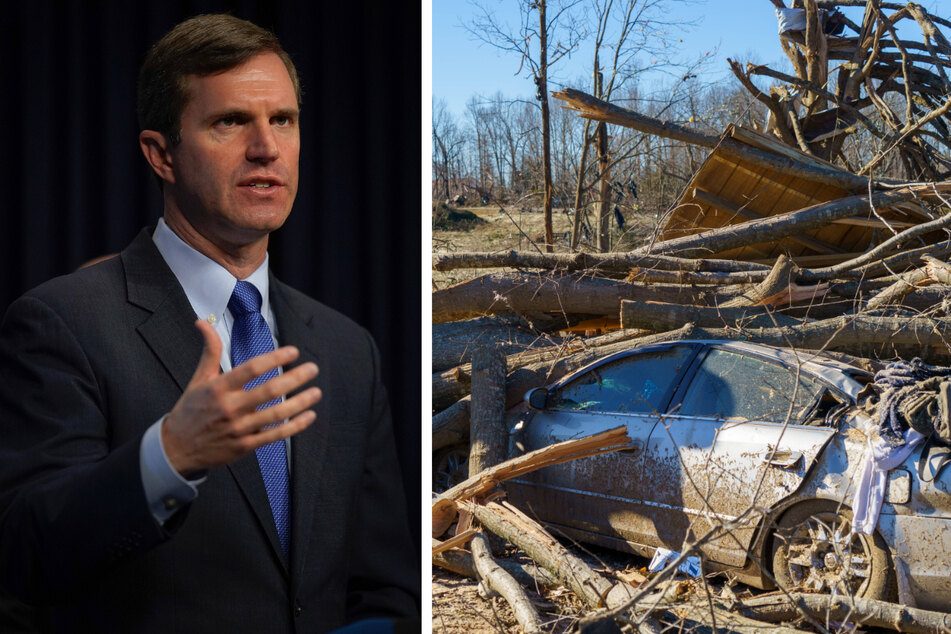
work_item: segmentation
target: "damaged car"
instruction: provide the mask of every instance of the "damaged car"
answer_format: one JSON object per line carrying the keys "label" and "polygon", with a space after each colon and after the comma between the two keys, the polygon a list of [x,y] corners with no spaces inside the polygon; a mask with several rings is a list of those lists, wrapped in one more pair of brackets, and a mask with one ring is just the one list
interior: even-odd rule
{"label": "damaged car", "polygon": [[557,535],[651,557],[658,548],[679,551],[696,542],[706,571],[724,570],[747,584],[766,589],[774,587],[887,599],[930,609],[946,609],[951,599],[951,470],[940,469],[947,448],[923,436],[905,444],[899,439],[886,454],[893,464],[882,463],[874,399],[861,398],[876,381],[870,372],[826,356],[744,342],[724,341],[680,341],[641,347],[604,358],[545,388],[536,388],[526,395],[530,413],[513,430],[513,451],[520,453],[625,425],[632,442],[621,450],[541,469],[505,483],[511,502],[542,521]]}

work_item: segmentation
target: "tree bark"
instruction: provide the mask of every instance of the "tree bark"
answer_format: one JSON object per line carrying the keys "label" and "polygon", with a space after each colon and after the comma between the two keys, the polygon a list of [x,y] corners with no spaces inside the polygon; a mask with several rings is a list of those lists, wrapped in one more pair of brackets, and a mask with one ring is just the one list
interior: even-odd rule
{"label": "tree bark", "polygon": [[573,226],[570,247],[573,252],[577,250],[580,242],[581,230],[585,215],[582,211],[584,207],[582,203],[583,195],[585,190],[584,183],[584,177],[586,166],[589,143],[590,120],[585,122],[582,138],[583,140],[579,162],[575,196]]}
{"label": "tree bark", "polygon": [[922,268],[908,273],[900,277],[900,279],[888,287],[882,290],[870,299],[866,305],[862,308],[865,311],[873,311],[893,303],[899,302],[903,299],[925,280],[930,280],[926,266]]}
{"label": "tree bark", "polygon": [[501,595],[511,606],[516,620],[526,634],[533,634],[542,632],[538,614],[524,590],[515,579],[497,564],[492,557],[486,538],[482,535],[476,535],[471,542],[471,547],[474,564],[482,583]]}
{"label": "tree bark", "polygon": [[872,317],[861,315],[846,315],[794,326],[767,328],[714,329],[698,327],[693,329],[691,337],[748,341],[784,347],[820,349],[830,348],[859,356],[869,356],[869,349],[873,347],[890,355],[894,347],[921,347],[940,346],[944,348],[951,339],[951,320],[922,317],[907,318],[895,317]]}
{"label": "tree bark", "polygon": [[913,200],[918,196],[928,195],[931,186],[909,186],[904,188],[874,194],[870,197],[866,195],[853,196],[815,205],[801,210],[738,224],[712,229],[695,234],[652,244],[635,250],[634,254],[675,254],[681,257],[702,257],[739,247],[774,241],[788,236],[824,226],[837,219],[868,211],[873,204],[877,209]]}
{"label": "tree bark", "polygon": [[577,595],[590,608],[605,607],[605,599],[613,586],[609,581],[592,570],[585,563],[562,546],[540,526],[523,515],[513,512],[511,508],[494,502],[484,505],[469,503],[465,506],[484,527],[520,548],[534,560],[554,575]]}
{"label": "tree bark", "polygon": [[447,408],[432,417],[432,451],[434,452],[445,447],[468,442],[469,436],[471,396],[465,396]]}
{"label": "tree bark", "polygon": [[436,324],[432,325],[432,372],[440,371],[471,362],[474,351],[481,346],[492,345],[507,354],[513,354],[539,345],[544,342],[538,335],[519,325],[517,319],[498,316],[489,316],[456,322]]}
{"label": "tree bark", "polygon": [[[554,588],[561,585],[560,581],[543,568],[532,562],[527,563],[506,559],[500,559],[495,562],[505,570],[520,583],[526,587],[543,588]],[[478,578],[471,553],[461,549],[450,549],[438,553],[431,558],[433,564],[459,575],[475,579]],[[434,548],[443,543],[436,539],[432,539],[432,544]]]}
{"label": "tree bark", "polygon": [[552,193],[551,159],[550,140],[550,111],[547,88],[548,61],[547,36],[546,0],[536,0],[539,11],[539,67],[537,79],[541,109],[543,157],[544,197],[545,250],[549,253],[553,252]]}
{"label": "tree bark", "polygon": [[641,328],[661,332],[681,327],[688,322],[703,328],[732,328],[736,327],[755,328],[770,328],[780,326],[796,326],[802,321],[763,307],[748,306],[734,307],[706,307],[653,302],[641,302],[625,300],[621,302],[621,323],[623,328]]}
{"label": "tree bark", "polygon": [[605,123],[600,123],[596,131],[597,139],[598,160],[600,181],[599,187],[598,240],[598,252],[610,252],[611,203],[610,172],[610,163],[608,155],[608,137]]}
{"label": "tree bark", "polygon": [[777,259],[772,269],[763,281],[754,286],[750,290],[743,293],[735,298],[724,303],[724,307],[754,306],[759,305],[763,302],[795,284],[799,269],[792,260],[788,258],[785,254],[781,254]]}
{"label": "tree bark", "polygon": [[472,390],[470,412],[470,437],[469,474],[474,475],[503,461],[507,450],[507,433],[504,425],[506,361],[504,353],[491,347],[482,347],[475,354],[472,365]]}
{"label": "tree bark", "polygon": [[572,314],[617,317],[621,299],[651,300],[699,304],[721,302],[732,298],[735,294],[723,295],[716,290],[685,287],[679,285],[659,286],[643,286],[581,274],[557,275],[539,275],[512,273],[488,274],[432,293],[432,322],[439,323],[503,312],[547,312],[565,316]]}
{"label": "tree bark", "polygon": [[851,622],[864,627],[880,627],[902,632],[926,634],[951,630],[951,614],[912,608],[889,602],[868,599],[814,594],[793,593],[788,596],[774,595],[744,599],[736,609],[739,613],[751,618],[772,623],[797,619],[800,614],[796,606],[821,621],[828,619]]}
{"label": "tree bark", "polygon": [[444,271],[468,268],[498,268],[505,267],[517,269],[535,268],[548,270],[606,272],[628,273],[634,267],[669,271],[700,272],[752,272],[765,274],[771,267],[762,264],[732,260],[682,258],[660,255],[635,255],[625,252],[594,254],[585,252],[550,254],[531,252],[508,251],[499,253],[462,252],[450,254],[433,254],[433,270]]}

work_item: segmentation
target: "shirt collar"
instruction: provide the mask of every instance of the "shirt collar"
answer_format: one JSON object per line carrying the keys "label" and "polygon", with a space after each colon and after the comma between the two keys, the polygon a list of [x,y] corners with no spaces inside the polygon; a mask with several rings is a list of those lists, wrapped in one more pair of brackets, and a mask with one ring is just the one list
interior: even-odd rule
{"label": "shirt collar", "polygon": [[[153,241],[182,287],[198,318],[207,319],[213,315],[216,320],[224,318],[225,312],[235,285],[238,280],[221,265],[196,250],[179,238],[161,217],[153,234]],[[269,256],[266,254],[264,261],[246,280],[255,286],[262,295],[262,307],[269,307],[269,288],[268,265]]]}

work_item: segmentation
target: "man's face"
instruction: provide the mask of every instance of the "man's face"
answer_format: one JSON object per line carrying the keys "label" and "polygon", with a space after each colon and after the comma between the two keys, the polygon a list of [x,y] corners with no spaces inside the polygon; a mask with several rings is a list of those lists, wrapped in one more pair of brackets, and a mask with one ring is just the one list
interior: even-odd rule
{"label": "man's face", "polygon": [[219,74],[188,77],[188,101],[181,115],[181,143],[169,148],[174,181],[165,184],[174,206],[196,231],[220,248],[243,246],[257,241],[282,225],[290,212],[297,191],[299,150],[298,107],[294,88],[284,64],[276,54],[267,52],[257,55],[241,65]]}

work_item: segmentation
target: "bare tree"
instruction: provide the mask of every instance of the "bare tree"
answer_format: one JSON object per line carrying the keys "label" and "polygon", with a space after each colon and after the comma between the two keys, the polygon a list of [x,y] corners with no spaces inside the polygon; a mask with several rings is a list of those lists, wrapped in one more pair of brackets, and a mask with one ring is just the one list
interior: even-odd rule
{"label": "bare tree", "polygon": [[[445,100],[434,100],[432,109],[433,115],[432,127],[433,149],[433,167],[434,193],[441,183],[443,187],[442,192],[447,200],[451,198],[450,184],[453,180],[454,173],[452,169],[453,163],[457,161],[465,139],[447,106]],[[454,175],[458,177],[458,171]]]}
{"label": "bare tree", "polygon": [[[536,97],[540,105],[541,118],[544,185],[543,185],[546,251],[553,252],[551,149],[548,86],[550,68],[566,55],[576,48],[582,36],[575,10],[581,0],[519,0],[521,22],[516,31],[501,23],[488,4],[479,5],[480,15],[466,28],[479,39],[499,49],[517,54],[520,58],[518,73],[528,70],[536,86]],[[555,39],[554,47],[549,45],[550,39]]]}

